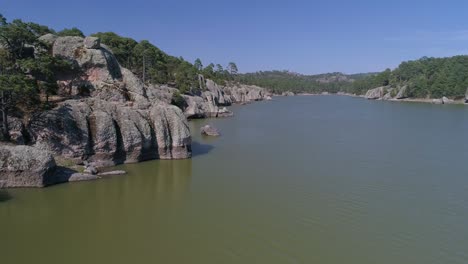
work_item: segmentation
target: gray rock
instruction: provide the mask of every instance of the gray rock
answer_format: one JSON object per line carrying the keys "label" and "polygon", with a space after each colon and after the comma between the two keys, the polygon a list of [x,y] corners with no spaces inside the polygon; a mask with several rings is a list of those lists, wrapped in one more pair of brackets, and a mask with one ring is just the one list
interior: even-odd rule
{"label": "gray rock", "polygon": [[115,171],[111,171],[100,173],[99,172],[98,176],[107,176],[122,175],[126,174],[128,172],[121,170],[117,170]]}
{"label": "gray rock", "polygon": [[38,38],[38,40],[44,43],[52,46],[57,39],[59,37],[53,34],[50,33],[46,34]]}
{"label": "gray rock", "polygon": [[231,117],[235,114],[233,112],[229,110],[225,107],[224,107],[220,109],[219,109],[217,117]]}
{"label": "gray rock", "polygon": [[443,98],[441,99],[443,104],[450,104],[454,103],[454,100],[448,99],[448,98],[444,96],[445,97],[441,97]]}
{"label": "gray rock", "polygon": [[[224,88],[226,95],[230,96],[233,103],[247,103],[255,101],[260,101],[264,99],[271,94],[265,89],[261,87],[250,85],[243,85],[237,84],[235,85],[231,85]],[[289,95],[294,95],[293,93],[289,93]]]}
{"label": "gray rock", "polygon": [[92,49],[99,49],[100,47],[100,39],[96,37],[93,37],[89,36],[85,38],[83,43],[84,43],[85,48]]}
{"label": "gray rock", "polygon": [[387,93],[381,98],[384,100],[391,100],[392,98],[391,93]]}
{"label": "gray rock", "polygon": [[201,134],[209,136],[220,136],[220,134],[219,130],[210,125],[205,125],[200,129],[201,133]]}
{"label": "gray rock", "polygon": [[152,119],[158,152],[158,157],[161,159],[182,159],[191,157],[191,136],[188,124],[181,110],[175,106],[170,106],[162,104],[156,104],[150,110],[150,119]]}
{"label": "gray rock", "polygon": [[284,92],[280,95],[283,96],[294,96],[294,93],[289,91],[285,92]]}
{"label": "gray rock", "polygon": [[55,183],[55,179],[54,176],[56,168],[56,164],[54,159],[50,153],[30,146],[11,146],[2,144],[0,147],[0,181],[4,187],[43,187]]}
{"label": "gray rock", "polygon": [[441,99],[432,99],[432,103],[435,104],[443,104],[443,100]]}
{"label": "gray rock", "polygon": [[368,90],[366,94],[365,93],[365,98],[368,99],[373,100],[377,99],[381,99],[385,94],[387,90],[387,87],[379,87],[377,88]]}
{"label": "gray rock", "polygon": [[98,174],[98,169],[95,167],[91,165],[87,166],[86,166],[83,172],[87,174],[95,175]]}
{"label": "gray rock", "polygon": [[68,179],[69,182],[88,181],[101,179],[100,178],[100,177],[96,175],[94,175],[83,173],[73,173]]}
{"label": "gray rock", "polygon": [[395,95],[395,99],[403,99],[408,97],[407,92],[407,87],[406,85],[402,87],[401,87],[398,92],[396,96]]}
{"label": "gray rock", "polygon": [[18,118],[13,117],[9,116],[8,119],[8,125],[10,130],[9,133],[11,141],[15,143],[15,144],[22,145],[26,143],[25,135],[26,131],[25,132],[25,127],[22,121]]}
{"label": "gray rock", "polygon": [[468,103],[468,87],[465,93],[465,103]]}

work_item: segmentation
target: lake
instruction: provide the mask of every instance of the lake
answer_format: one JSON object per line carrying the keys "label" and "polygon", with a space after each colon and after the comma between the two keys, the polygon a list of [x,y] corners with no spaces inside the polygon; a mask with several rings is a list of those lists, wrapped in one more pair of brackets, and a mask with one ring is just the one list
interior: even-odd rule
{"label": "lake", "polygon": [[[194,159],[175,161],[155,161],[118,166],[130,174],[97,181],[58,185],[43,189],[14,189],[0,192],[0,259],[2,263],[69,263],[302,263],[393,264],[468,263],[468,107],[457,105],[440,105],[370,101],[358,98],[334,96],[299,96],[277,98],[273,101],[233,107],[234,118],[198,120],[190,122],[194,140]],[[218,139],[199,136],[199,127],[211,123],[223,133]]]}

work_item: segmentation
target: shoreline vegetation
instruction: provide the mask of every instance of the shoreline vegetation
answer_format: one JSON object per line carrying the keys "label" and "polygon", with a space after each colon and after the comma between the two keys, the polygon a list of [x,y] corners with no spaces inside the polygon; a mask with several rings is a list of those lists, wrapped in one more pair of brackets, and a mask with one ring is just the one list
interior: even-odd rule
{"label": "shoreline vegetation", "polygon": [[270,71],[251,73],[239,73],[236,63],[230,62],[227,66],[211,63],[205,66],[199,58],[192,63],[183,58],[169,55],[146,40],[138,41],[109,32],[100,32],[86,36],[77,28],[56,31],[46,26],[17,19],[9,21],[0,14],[0,161],[0,188],[19,187],[41,187],[64,182],[97,179],[103,176],[124,174],[119,171],[99,175],[99,169],[125,163],[133,163],[155,159],[186,159],[192,156],[192,139],[187,120],[199,118],[229,117],[234,114],[227,107],[234,104],[243,104],[264,100],[271,100],[274,95],[291,96],[296,95],[319,95],[333,94],[403,102],[421,102],[441,104],[461,103],[467,101],[468,73],[468,56],[459,56],[448,58],[424,58],[415,61],[403,62],[398,68],[378,73],[351,74],[333,73],[314,75],[304,75],[287,71]]}

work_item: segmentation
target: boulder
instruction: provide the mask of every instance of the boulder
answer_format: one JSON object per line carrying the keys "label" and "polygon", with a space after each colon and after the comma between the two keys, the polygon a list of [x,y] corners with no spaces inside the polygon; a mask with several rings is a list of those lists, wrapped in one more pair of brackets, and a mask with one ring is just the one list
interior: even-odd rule
{"label": "boulder", "polygon": [[406,85],[402,87],[401,87],[398,92],[396,96],[395,95],[395,99],[403,99],[408,97],[407,92],[407,87]]}
{"label": "boulder", "polygon": [[224,108],[219,109],[217,117],[232,117],[234,115],[232,111],[228,110],[226,107],[222,107]]}
{"label": "boulder", "polygon": [[122,175],[126,174],[128,172],[121,170],[114,170],[116,171],[111,171],[99,173],[98,176],[107,176]]}
{"label": "boulder", "polygon": [[96,37],[91,37],[89,36],[85,38],[83,43],[84,43],[85,48],[90,49],[99,49],[100,47],[100,39]]}
{"label": "boulder", "polygon": [[68,182],[72,182],[85,181],[97,180],[101,178],[99,176],[85,173],[74,173],[68,178]]}
{"label": "boulder", "polygon": [[285,96],[294,96],[294,93],[289,91],[285,91],[287,92],[284,92],[280,95]]}
{"label": "boulder", "polygon": [[392,98],[391,93],[389,92],[385,94],[382,98],[384,100],[391,100]]}
{"label": "boulder", "polygon": [[381,99],[385,94],[387,89],[385,88],[387,87],[380,87],[376,88],[368,90],[366,94],[365,93],[365,98],[368,99],[373,100],[377,99]]}
{"label": "boulder", "polygon": [[30,146],[11,146],[2,144],[0,147],[0,184],[4,187],[43,187],[55,183],[55,176],[56,164],[54,159],[50,153]]}
{"label": "boulder", "polygon": [[201,134],[209,136],[220,136],[220,134],[219,130],[210,125],[205,125],[200,129],[201,133]]}
{"label": "boulder", "polygon": [[83,172],[87,174],[95,175],[98,174],[98,171],[96,167],[92,165],[89,165],[85,167]]}
{"label": "boulder", "polygon": [[443,98],[441,99],[443,104],[450,104],[454,103],[454,100],[448,99],[448,98],[444,96],[445,97],[441,97]]}
{"label": "boulder", "polygon": [[49,33],[47,34],[46,34],[38,38],[38,40],[44,43],[49,45],[53,45],[56,40],[57,40],[58,36],[50,33]]}
{"label": "boulder", "polygon": [[465,103],[468,103],[468,87],[465,93]]}
{"label": "boulder", "polygon": [[441,99],[432,99],[432,101],[430,101],[434,104],[443,104],[443,100]]}

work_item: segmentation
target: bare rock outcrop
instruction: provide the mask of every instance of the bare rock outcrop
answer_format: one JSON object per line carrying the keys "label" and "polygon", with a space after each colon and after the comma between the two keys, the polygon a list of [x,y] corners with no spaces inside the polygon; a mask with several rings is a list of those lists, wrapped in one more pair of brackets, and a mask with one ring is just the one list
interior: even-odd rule
{"label": "bare rock outcrop", "polygon": [[56,164],[53,156],[49,153],[33,147],[27,146],[11,146],[2,144],[0,147],[0,185],[5,188],[12,187],[43,187],[56,182],[54,177],[56,168]]}
{"label": "bare rock outcrop", "polygon": [[200,131],[202,135],[211,136],[220,136],[220,133],[218,129],[210,125],[204,125],[200,130]]}
{"label": "bare rock outcrop", "polygon": [[[52,43],[52,55],[66,59],[74,64],[76,71],[71,75],[63,76],[61,80],[62,86],[71,87],[72,92],[69,96],[79,96],[79,98],[66,100],[53,109],[34,115],[27,126],[27,132],[31,141],[37,148],[51,152],[55,155],[60,156],[78,163],[88,161],[97,166],[105,166],[122,163],[135,162],[156,158],[169,159],[179,159],[191,157],[191,139],[187,121],[181,110],[169,104],[168,100],[157,96],[152,87],[147,87],[130,71],[120,66],[111,51],[96,38],[92,37],[83,38],[79,37],[43,37]],[[82,89],[87,89],[87,93],[79,93]]]}
{"label": "bare rock outcrop", "polygon": [[376,88],[368,90],[366,94],[365,93],[365,98],[368,99],[372,100],[381,99],[385,94],[387,90],[387,87],[380,87]]}

